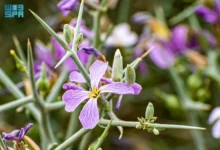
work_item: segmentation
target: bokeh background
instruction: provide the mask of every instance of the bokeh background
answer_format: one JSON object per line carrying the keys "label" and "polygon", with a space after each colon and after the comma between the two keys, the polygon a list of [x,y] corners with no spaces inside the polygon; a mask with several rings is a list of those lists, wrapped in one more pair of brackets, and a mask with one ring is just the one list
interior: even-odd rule
{"label": "bokeh background", "polygon": [[[61,25],[68,22],[73,18],[77,16],[77,9],[72,12],[69,16],[65,17],[60,13],[57,7],[58,0],[0,0],[0,66],[13,81],[18,84],[22,82],[22,73],[16,69],[15,63],[9,52],[10,49],[16,49],[11,36],[16,35],[20,42],[26,54],[26,43],[28,37],[33,44],[38,38],[45,43],[50,42],[50,36],[46,30],[41,26],[31,14],[28,9],[30,9],[35,12],[56,31],[61,31]],[[125,96],[119,111],[115,111],[119,118],[132,121],[144,115],[147,104],[150,102],[154,103],[155,114],[158,118],[157,123],[174,124],[181,124],[190,125],[187,120],[186,114],[182,110],[176,109],[171,110],[154,92],[159,89],[169,93],[176,94],[175,88],[173,86],[167,71],[160,69],[147,57],[144,61],[148,63],[148,74],[144,76],[142,72],[137,72],[137,82],[143,86],[143,90],[139,96]],[[130,128],[124,128],[124,135],[122,139],[118,141],[119,133],[116,127],[112,127],[109,134],[102,147],[105,150],[162,150],[195,150],[193,142],[192,133],[188,130],[182,130],[168,129],[161,132],[159,136],[153,134],[146,131],[138,130]],[[115,8],[108,11],[107,13],[112,23],[116,25],[125,22],[129,23],[133,31],[140,35],[143,30],[143,25],[136,24],[132,22],[131,17],[137,12],[143,11],[148,12],[154,16],[156,6],[163,7],[166,20],[168,20],[195,2],[194,0],[123,0],[119,0]],[[4,131],[9,132],[14,129],[23,127],[29,122],[36,123],[27,110],[23,110],[17,113],[18,110],[10,110],[0,114],[0,133]],[[212,126],[207,123],[210,111],[200,112],[198,116],[199,126],[207,128],[202,133],[205,138],[205,144],[208,150],[220,150],[220,140],[212,138],[211,129]],[[62,109],[51,113],[53,129],[60,141],[62,141],[69,118],[69,114]],[[24,4],[24,18],[4,18],[4,4]],[[211,96],[205,103],[211,104],[213,108],[220,105],[219,97],[220,93],[216,88],[215,83],[212,83],[209,89]],[[6,91],[4,87],[0,82],[0,104],[4,104],[15,99],[11,94]],[[39,144],[39,140],[38,125],[34,125],[32,129],[27,134]],[[93,142],[103,130],[97,127],[93,132],[88,143]],[[111,63],[115,48],[106,48],[106,57]],[[92,28],[92,18],[85,12],[83,17],[88,27]],[[130,60],[134,48],[130,48],[127,53],[124,49],[123,53],[125,59]],[[180,23],[188,23],[186,20]],[[173,26],[168,24],[170,28]],[[189,110],[187,113],[191,113]]]}

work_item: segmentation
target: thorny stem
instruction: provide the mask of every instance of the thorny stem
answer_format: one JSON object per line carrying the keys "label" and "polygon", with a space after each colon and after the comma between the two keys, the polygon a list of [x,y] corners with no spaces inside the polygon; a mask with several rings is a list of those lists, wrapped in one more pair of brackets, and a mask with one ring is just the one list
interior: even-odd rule
{"label": "thorny stem", "polygon": [[[21,99],[19,98],[24,98],[25,96],[19,89],[10,79],[4,72],[0,67],[0,80],[7,88],[16,98]],[[32,114],[37,121],[39,122],[40,118],[40,113],[33,104],[27,104],[26,107]]]}
{"label": "thorny stem", "polygon": [[34,100],[32,96],[27,96],[29,97],[26,97],[13,101],[0,106],[0,111],[1,113],[7,110],[15,108],[25,104],[27,104],[31,102],[34,102]]}
{"label": "thorny stem", "polygon": [[[167,129],[190,129],[195,130],[193,129],[198,130],[205,130],[205,128],[196,127],[192,126],[180,125],[176,125],[164,124],[152,123],[148,123],[148,127],[151,128]],[[114,120],[113,120],[111,125],[114,126],[132,127],[134,127],[134,129],[137,125],[141,125],[140,124],[139,122],[131,121]],[[99,122],[99,124],[103,125],[107,125],[109,124],[111,120],[103,119],[102,118]]]}
{"label": "thorny stem", "polygon": [[[28,57],[29,73],[29,77],[31,84],[32,93],[35,100],[35,104],[39,107],[41,115],[41,126],[45,136],[46,136],[46,140],[49,140],[45,143],[47,143],[47,145],[51,142],[55,142],[53,137],[52,136],[53,134],[50,128],[51,128],[50,125],[48,118],[48,115],[46,110],[44,106],[44,102],[39,96],[36,89],[34,74],[33,67],[33,58],[31,45],[29,39],[27,45],[28,53]],[[48,146],[43,146],[46,147]]]}

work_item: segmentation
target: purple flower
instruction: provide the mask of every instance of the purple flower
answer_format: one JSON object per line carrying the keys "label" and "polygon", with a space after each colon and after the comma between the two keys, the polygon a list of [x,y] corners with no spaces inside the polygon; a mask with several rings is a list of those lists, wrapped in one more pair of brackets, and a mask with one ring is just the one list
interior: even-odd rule
{"label": "purple flower", "polygon": [[214,138],[220,138],[220,107],[216,107],[211,113],[209,117],[209,121],[208,119],[209,124],[213,124],[211,123],[215,122],[212,128],[212,134]]}
{"label": "purple flower", "polygon": [[[54,48],[55,56],[56,59],[59,60],[66,54],[66,52],[62,46],[57,42],[55,38],[52,37],[51,40],[52,43]],[[64,62],[64,67],[66,67],[69,71],[78,70],[78,69],[75,63],[72,59],[73,58],[67,58]],[[84,65],[88,62],[89,56],[90,55],[85,52],[81,50],[77,52],[77,54],[80,59],[83,65],[84,63]],[[79,47],[80,48],[86,47],[90,47],[88,42],[84,41],[82,41],[84,42],[80,44]]]}
{"label": "purple flower", "polygon": [[[79,119],[84,128],[89,129],[91,129],[95,127],[99,121],[99,112],[97,102],[98,99],[102,93],[111,93],[123,95],[128,94],[135,94],[134,89],[126,84],[121,82],[113,82],[109,84],[102,86],[100,86],[100,81],[101,79],[104,75],[108,66],[108,63],[105,63],[98,60],[96,60],[90,67],[89,71],[90,71],[91,86],[91,90],[90,91],[82,90],[67,90],[64,94],[62,98],[64,100],[65,104],[65,110],[69,112],[71,112],[75,110],[83,101],[87,100],[87,102],[83,108],[80,114]],[[76,82],[81,83],[85,83],[85,79],[77,72],[75,71],[70,74],[70,80]]]}
{"label": "purple flower", "polygon": [[9,141],[14,141],[21,142],[23,138],[27,132],[33,125],[34,124],[30,123],[24,128],[19,129],[21,130],[15,130],[10,133],[4,133],[6,132],[1,133],[3,134],[3,139],[5,143],[6,146],[6,142]]}
{"label": "purple flower", "polygon": [[211,8],[208,7],[204,5],[199,5],[196,10],[197,11],[195,11],[197,15],[201,16],[205,21],[212,24],[216,24],[220,23],[220,2],[219,2],[216,0],[213,2],[213,6],[212,4]]}
{"label": "purple flower", "polygon": [[168,45],[169,43],[164,42],[164,43],[151,42],[148,44],[148,48],[153,48],[153,49],[150,53],[149,55],[153,62],[159,67],[163,69],[165,69],[174,64],[175,59],[175,55],[174,54],[171,50]]}
{"label": "purple flower", "polygon": [[61,12],[64,16],[67,16],[77,4],[78,2],[78,0],[61,0],[57,5],[57,6]]}

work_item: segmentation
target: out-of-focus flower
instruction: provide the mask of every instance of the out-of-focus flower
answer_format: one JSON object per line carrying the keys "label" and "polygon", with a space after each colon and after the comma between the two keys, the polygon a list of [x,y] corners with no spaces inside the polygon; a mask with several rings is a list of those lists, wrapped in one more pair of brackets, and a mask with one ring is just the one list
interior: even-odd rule
{"label": "out-of-focus flower", "polygon": [[220,138],[220,107],[216,107],[211,113],[209,117],[209,121],[208,119],[209,124],[215,123],[214,124],[212,128],[212,134],[214,138]]}
{"label": "out-of-focus flower", "polygon": [[77,4],[78,2],[78,0],[61,0],[57,5],[57,6],[63,15],[66,16],[70,13]]}
{"label": "out-of-focus flower", "polygon": [[51,68],[53,68],[55,66],[56,62],[54,57],[53,56],[51,48],[43,44],[41,41],[37,40],[35,44],[34,51],[36,55],[37,59],[37,61],[35,61],[35,63],[34,67],[35,73],[39,72],[41,67],[42,62],[44,62],[46,65],[47,66]]}
{"label": "out-of-focus flower", "polygon": [[169,38],[164,35],[168,35],[169,34],[162,34],[158,32],[154,33],[157,35],[154,40],[148,40],[150,36],[142,36],[142,37],[136,48],[136,55],[140,55],[141,51],[146,50],[152,47],[153,47],[154,50],[149,54],[154,63],[161,68],[164,69],[173,64],[177,55],[188,53],[191,49],[195,50],[202,49],[208,47],[215,47],[217,42],[216,41],[215,37],[209,32],[205,30],[199,31],[191,29],[186,26],[182,25],[178,25],[172,29],[172,31],[169,35]]}
{"label": "out-of-focus flower", "polygon": [[210,7],[207,6],[202,4],[198,6],[196,10],[196,14],[200,16],[207,22],[213,24],[219,24],[220,22],[220,2],[218,0],[214,0]]}
{"label": "out-of-focus flower", "polygon": [[[80,26],[80,32],[85,36],[90,39],[92,39],[94,36],[94,32],[93,34],[92,30],[89,29],[86,25],[84,20],[82,20]],[[77,23],[77,19],[73,19],[70,23],[70,27],[71,26],[75,28]]]}
{"label": "out-of-focus flower", "polygon": [[[77,54],[83,65],[84,65],[88,62],[89,58],[89,57],[91,54],[96,55],[100,54],[99,53],[98,51],[97,53],[97,50],[91,47],[88,41],[84,40],[83,41],[79,46],[79,52],[78,50]],[[51,40],[52,43],[54,48],[55,56],[56,59],[59,60],[64,56],[66,52],[61,45],[57,42],[55,38],[52,37]],[[64,67],[66,67],[69,71],[78,70],[77,66],[76,65],[72,59],[73,58],[67,58],[64,62]],[[62,37],[61,33],[60,36]],[[88,53],[87,51],[88,49]],[[71,48],[71,45],[70,46]]]}
{"label": "out-of-focus flower", "polygon": [[149,48],[153,48],[153,49],[149,55],[153,62],[159,67],[163,69],[164,69],[174,64],[175,59],[175,55],[174,54],[168,46],[166,42],[162,43],[161,41],[161,43],[155,42],[149,42],[148,46]]}
{"label": "out-of-focus flower", "polygon": [[[81,112],[79,117],[80,121],[84,128],[89,129],[90,129],[94,128],[97,124],[99,120],[99,114],[97,102],[98,99],[102,93],[111,93],[123,95],[128,94],[134,94],[134,89],[122,82],[113,82],[113,83],[102,86],[100,86],[100,81],[101,79],[104,75],[108,66],[108,63],[105,63],[98,60],[96,60],[90,67],[89,72],[90,70],[91,87],[91,91],[81,90],[72,90],[72,89],[65,92],[62,98],[66,104],[65,109],[66,111],[71,112],[75,110],[83,101],[87,100],[87,102],[83,108]],[[70,74],[70,79],[72,82],[85,83],[85,80],[80,73],[79,73],[75,71]]]}
{"label": "out-of-focus flower", "polygon": [[24,128],[19,129],[21,130],[15,130],[10,133],[3,132],[2,134],[3,136],[3,141],[4,141],[6,146],[7,146],[6,143],[8,141],[12,141],[21,142],[23,138],[27,132],[33,125],[34,124],[30,123]]}
{"label": "out-of-focus flower", "polygon": [[145,12],[140,12],[136,13],[136,14],[132,16],[132,21],[135,23],[143,24],[146,23],[151,19],[152,19],[152,17],[149,13]]}
{"label": "out-of-focus flower", "polygon": [[135,44],[137,42],[138,38],[136,34],[137,33],[135,33],[130,30],[130,26],[128,24],[124,23],[122,24],[120,24],[116,26],[113,30],[111,35],[110,35],[106,41],[106,46],[111,46],[118,47],[116,46],[126,47],[131,46]]}

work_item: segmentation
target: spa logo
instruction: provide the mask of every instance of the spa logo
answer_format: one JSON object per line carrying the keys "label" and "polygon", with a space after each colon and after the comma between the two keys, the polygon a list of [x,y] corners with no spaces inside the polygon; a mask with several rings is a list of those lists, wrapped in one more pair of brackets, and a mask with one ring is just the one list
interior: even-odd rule
{"label": "spa logo", "polygon": [[24,5],[22,4],[5,4],[4,7],[5,18],[24,18]]}

